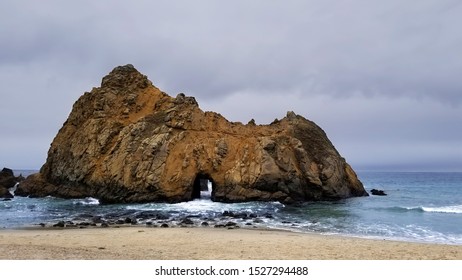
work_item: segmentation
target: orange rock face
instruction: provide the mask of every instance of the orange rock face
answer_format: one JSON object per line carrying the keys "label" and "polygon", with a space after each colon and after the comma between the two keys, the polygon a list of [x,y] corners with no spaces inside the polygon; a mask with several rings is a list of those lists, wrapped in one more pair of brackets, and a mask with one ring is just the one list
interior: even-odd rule
{"label": "orange rock face", "polygon": [[74,104],[71,114],[53,141],[49,151],[47,160],[38,174],[31,176],[18,187],[17,194],[34,196],[83,197],[92,196],[109,203],[166,201],[171,202],[187,201],[199,197],[201,181],[209,180],[212,185],[211,199],[215,201],[236,202],[255,200],[289,203],[314,200],[328,200],[367,195],[361,183],[352,169],[338,153],[322,129],[312,122],[290,111],[284,118],[269,125],[255,125],[253,121],[246,125],[230,122],[217,113],[202,111],[194,98],[179,94],[174,98],[161,91],[131,65],[117,67],[103,79],[100,87],[86,93]]}

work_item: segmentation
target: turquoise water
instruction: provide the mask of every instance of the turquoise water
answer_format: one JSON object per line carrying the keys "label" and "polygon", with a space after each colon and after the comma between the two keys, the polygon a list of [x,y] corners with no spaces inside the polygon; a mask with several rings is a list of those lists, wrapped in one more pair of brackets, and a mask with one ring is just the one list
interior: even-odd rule
{"label": "turquoise water", "polygon": [[[358,175],[369,193],[372,188],[384,190],[388,195],[363,197],[331,202],[306,203],[300,206],[286,206],[276,202],[271,203],[253,202],[231,204],[215,203],[206,198],[184,203],[172,204],[159,203],[102,205],[94,198],[68,200],[49,197],[45,198],[30,198],[16,197],[10,201],[0,201],[0,228],[17,228],[45,223],[50,224],[63,220],[81,220],[87,217],[98,217],[104,219],[115,219],[129,217],[138,219],[141,226],[145,225],[146,216],[154,217],[173,226],[180,226],[179,221],[188,218],[199,226],[205,219],[211,225],[231,220],[243,228],[263,227],[295,231],[356,236],[368,238],[451,244],[462,244],[462,173],[394,172],[359,172]],[[223,215],[225,211],[243,214],[246,218]]]}

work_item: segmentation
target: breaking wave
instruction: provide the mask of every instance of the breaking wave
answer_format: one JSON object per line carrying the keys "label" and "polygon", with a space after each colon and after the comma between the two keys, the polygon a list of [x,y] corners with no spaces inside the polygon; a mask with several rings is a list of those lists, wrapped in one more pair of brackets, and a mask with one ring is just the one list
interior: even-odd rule
{"label": "breaking wave", "polygon": [[445,213],[462,214],[462,205],[456,205],[452,206],[434,207],[419,207],[425,212],[430,212]]}
{"label": "breaking wave", "polygon": [[79,199],[73,202],[73,204],[78,205],[99,205],[100,203],[98,199],[90,197],[88,197],[84,199]]}
{"label": "breaking wave", "polygon": [[451,206],[431,207],[420,206],[416,207],[394,207],[390,208],[390,210],[398,212],[402,212],[413,211],[420,212],[439,213],[460,214],[462,214],[462,205],[449,205]]}

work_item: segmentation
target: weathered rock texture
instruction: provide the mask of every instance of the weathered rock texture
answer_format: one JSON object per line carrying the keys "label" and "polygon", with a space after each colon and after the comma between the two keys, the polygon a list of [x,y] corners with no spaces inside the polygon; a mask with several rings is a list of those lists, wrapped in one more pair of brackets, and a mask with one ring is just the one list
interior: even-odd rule
{"label": "weathered rock texture", "polygon": [[44,196],[48,195],[71,198],[91,196],[108,203],[165,201],[170,202],[186,201],[199,197],[201,180],[208,179],[213,183],[212,201],[235,202],[254,200],[290,202],[316,200],[328,200],[367,195],[361,183],[352,169],[338,153],[322,129],[312,122],[290,111],[285,118],[268,125],[255,125],[254,121],[246,125],[230,122],[217,113],[202,111],[194,98],[179,94],[174,98],[161,91],[131,65],[117,67],[103,79],[100,87],[84,94],[74,105],[71,114],[55,138],[49,150],[47,160],[38,174],[33,175],[20,185],[16,193],[21,195]]}

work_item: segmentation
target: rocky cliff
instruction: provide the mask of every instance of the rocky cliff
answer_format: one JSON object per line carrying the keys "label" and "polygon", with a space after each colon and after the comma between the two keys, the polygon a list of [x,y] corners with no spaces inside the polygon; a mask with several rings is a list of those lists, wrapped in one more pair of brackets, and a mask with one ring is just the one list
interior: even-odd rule
{"label": "rocky cliff", "polygon": [[51,144],[46,162],[38,173],[27,178],[18,188],[16,195],[53,196],[71,198],[92,196],[108,203],[125,202],[186,201],[200,197],[201,186],[208,180],[213,185],[211,199],[215,201],[236,202],[252,200],[291,202],[317,200],[327,200],[368,195],[352,169],[338,153],[322,129],[312,122],[292,112],[268,125],[256,125],[251,121],[246,125],[230,122],[217,113],[202,111],[194,98],[180,93],[174,98],[161,91],[131,65],[115,67],[110,74],[103,78],[101,86],[81,96],[74,105],[69,117]]}

